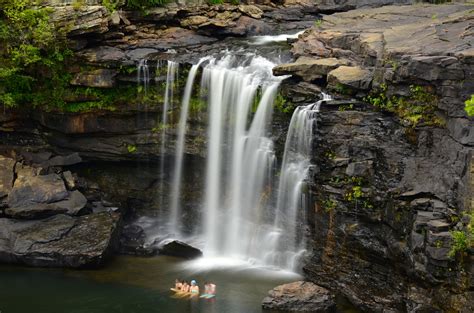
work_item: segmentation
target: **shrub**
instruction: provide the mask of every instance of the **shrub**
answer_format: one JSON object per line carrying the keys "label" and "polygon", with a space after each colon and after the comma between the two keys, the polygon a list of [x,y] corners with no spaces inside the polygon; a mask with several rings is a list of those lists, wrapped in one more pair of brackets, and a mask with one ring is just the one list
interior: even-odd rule
{"label": "shrub", "polygon": [[26,103],[37,104],[42,101],[55,102],[63,92],[62,86],[69,81],[69,77],[64,70],[64,62],[73,53],[67,49],[65,35],[57,30],[50,20],[51,9],[34,7],[35,1],[31,0],[0,0],[0,103],[7,107],[11,107]]}
{"label": "shrub", "polygon": [[471,99],[466,100],[465,103],[465,110],[468,116],[474,116],[474,93],[472,96],[471,94]]}

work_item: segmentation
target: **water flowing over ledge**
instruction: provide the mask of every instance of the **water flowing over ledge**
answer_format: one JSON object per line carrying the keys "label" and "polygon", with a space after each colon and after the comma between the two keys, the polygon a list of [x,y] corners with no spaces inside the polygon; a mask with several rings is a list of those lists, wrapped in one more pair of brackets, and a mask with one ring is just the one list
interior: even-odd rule
{"label": "water flowing over ledge", "polygon": [[[278,186],[272,182],[278,181],[277,163],[270,127],[274,103],[281,81],[287,77],[273,77],[272,69],[280,60],[271,60],[253,53],[237,54],[226,52],[219,57],[205,57],[190,68],[181,102],[171,184],[171,194],[162,196],[170,201],[161,201],[162,206],[169,202],[169,210],[165,218],[167,227],[161,227],[155,238],[168,242],[173,238],[195,244],[203,249],[205,259],[192,263],[196,265],[211,264],[231,265],[242,264],[294,271],[298,269],[299,261],[306,251],[305,230],[305,207],[304,184],[310,164],[311,142],[315,126],[315,116],[321,102],[296,109],[291,122],[281,166]],[[207,104],[207,153],[204,183],[204,198],[201,203],[202,217],[196,221],[192,235],[183,233],[182,173],[186,169],[183,161],[190,102],[193,94],[198,96]],[[172,100],[178,93],[174,88],[179,66],[176,62],[168,61],[166,67],[166,82],[162,122],[165,130]],[[166,132],[162,132],[160,167],[164,170]],[[145,76],[138,81],[144,81],[150,77]],[[165,184],[163,176],[159,184]],[[159,62],[158,67],[166,64]],[[148,64],[142,61],[139,65]]]}

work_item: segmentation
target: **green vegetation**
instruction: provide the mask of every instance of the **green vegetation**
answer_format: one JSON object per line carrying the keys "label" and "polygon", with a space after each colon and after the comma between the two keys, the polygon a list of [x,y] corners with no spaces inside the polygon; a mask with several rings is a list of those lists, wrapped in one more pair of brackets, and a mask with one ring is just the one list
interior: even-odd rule
{"label": "green vegetation", "polygon": [[461,258],[469,249],[474,247],[474,211],[469,212],[464,214],[469,216],[469,222],[463,230],[455,230],[451,231],[452,239],[452,243],[450,253],[449,251],[449,255],[452,259],[457,255],[461,255]]}
{"label": "green vegetation", "polygon": [[353,104],[349,104],[345,105],[341,105],[338,107],[338,111],[342,111],[341,112],[349,110],[353,110],[354,106]]}
{"label": "green vegetation", "polygon": [[323,20],[321,19],[315,21],[315,26],[319,28],[321,28],[323,23]]}
{"label": "green vegetation", "polygon": [[191,113],[198,113],[207,110],[207,102],[201,98],[199,97],[194,97],[190,99],[189,108]]}
{"label": "green vegetation", "polygon": [[413,127],[415,127],[421,123],[425,125],[441,126],[445,123],[435,114],[438,100],[437,96],[427,91],[427,87],[411,85],[410,88],[410,95],[406,97],[388,96],[387,93],[387,84],[382,84],[379,89],[371,92],[364,100],[369,103],[384,110],[386,110],[394,113]]}
{"label": "green vegetation", "polygon": [[225,2],[222,0],[208,0],[208,2],[207,0],[208,4],[213,5],[223,4]]}
{"label": "green vegetation", "polygon": [[274,105],[273,105],[276,110],[282,113],[288,114],[293,112],[294,109],[293,106],[288,103],[281,93],[278,93],[274,101]]}
{"label": "green vegetation", "polygon": [[466,100],[465,103],[465,110],[468,116],[474,116],[474,93],[472,96],[471,94],[471,99]]}
{"label": "green vegetation", "polygon": [[458,253],[462,253],[466,252],[470,245],[470,240],[468,235],[463,231],[455,230],[456,231],[451,231],[451,236],[452,234],[453,241],[449,255],[451,257],[455,257]]}
{"label": "green vegetation", "polygon": [[152,128],[152,132],[160,132],[165,131],[171,128],[171,124],[163,124],[161,121],[156,127]]}
{"label": "green vegetation", "polygon": [[332,160],[336,158],[336,154],[335,152],[331,150],[327,150],[326,152],[325,150],[324,156],[328,159]]}
{"label": "green vegetation", "polygon": [[34,0],[0,0],[0,103],[7,107],[29,104],[35,106],[46,102],[52,105],[62,105],[61,99],[64,93],[64,87],[68,84],[70,77],[65,70],[65,65],[72,53],[67,47],[64,34],[56,29],[50,18],[51,9],[34,7],[38,3]]}
{"label": "green vegetation", "polygon": [[136,9],[143,10],[154,7],[163,6],[169,2],[168,0],[128,0],[127,3],[127,7],[131,8],[132,9]]}
{"label": "green vegetation", "polygon": [[351,95],[353,91],[351,88],[343,84],[339,83],[337,83],[335,87],[334,85],[334,90],[338,93],[342,95]]}
{"label": "green vegetation", "polygon": [[331,199],[328,199],[323,202],[323,204],[324,210],[328,213],[335,209],[337,206],[337,202],[335,200]]}
{"label": "green vegetation", "polygon": [[106,9],[110,12],[114,12],[117,8],[119,0],[102,0],[102,5],[106,7]]}
{"label": "green vegetation", "polygon": [[137,151],[137,147],[134,145],[127,145],[127,151],[130,153],[135,153]]}

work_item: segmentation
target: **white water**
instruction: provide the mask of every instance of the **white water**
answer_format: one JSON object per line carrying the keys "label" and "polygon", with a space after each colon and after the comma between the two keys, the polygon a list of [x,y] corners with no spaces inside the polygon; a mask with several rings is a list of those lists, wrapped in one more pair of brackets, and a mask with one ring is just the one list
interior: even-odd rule
{"label": "white water", "polygon": [[292,116],[285,143],[285,147],[283,159],[281,167],[274,227],[285,237],[274,242],[273,250],[268,256],[272,259],[272,263],[289,268],[295,268],[299,259],[305,251],[306,243],[304,239],[304,226],[306,222],[305,214],[306,210],[304,206],[306,202],[305,195],[302,189],[304,188],[310,165],[310,161],[313,137],[316,126],[316,118],[319,107],[322,102],[331,98],[327,95],[323,93],[323,99],[314,104],[297,107]]}
{"label": "white water", "polygon": [[[167,218],[168,223],[167,232],[182,240],[186,240],[180,231],[183,213],[181,197],[183,173],[186,169],[183,162],[186,132],[190,101],[199,67],[203,66],[199,94],[207,99],[208,116],[207,160],[204,193],[202,204],[202,219],[196,221],[197,236],[190,239],[194,243],[201,242],[206,260],[236,260],[257,266],[268,266],[288,270],[295,270],[306,245],[303,232],[305,204],[303,188],[310,164],[311,142],[315,125],[315,119],[320,103],[298,108],[294,112],[288,133],[280,176],[278,193],[272,182],[277,180],[274,172],[276,161],[269,127],[272,121],[273,105],[282,78],[272,76],[272,69],[276,64],[261,56],[249,55],[243,57],[227,54],[220,59],[205,58],[191,68],[183,95],[179,119],[171,192],[169,196],[170,212]],[[173,87],[178,65],[170,60],[167,66],[167,76],[162,125],[168,125],[167,113],[173,100]],[[166,126],[162,131],[161,151],[162,155],[160,166],[163,174],[165,167],[164,161],[166,136]]]}
{"label": "white water", "polygon": [[164,98],[162,116],[161,122],[159,125],[159,131],[161,132],[160,149],[160,171],[161,177],[160,181],[161,201],[160,203],[162,208],[164,205],[164,187],[165,181],[164,173],[166,166],[165,162],[167,153],[166,148],[167,132],[168,126],[168,113],[173,103],[174,96],[175,90],[175,81],[178,77],[179,63],[172,61],[167,61],[167,70],[165,91]]}
{"label": "white water", "polygon": [[[281,78],[274,77],[271,71],[275,64],[262,57],[254,56],[239,64],[235,57],[228,55],[219,61],[215,60],[205,67],[202,81],[203,87],[209,91],[208,97],[209,113],[208,154],[206,176],[205,198],[203,206],[204,220],[203,226],[205,243],[204,254],[212,257],[229,256],[254,261],[260,261],[266,233],[261,230],[269,220],[264,214],[267,209],[275,158],[273,150],[273,142],[267,137],[269,124],[271,120],[273,103]],[[251,111],[256,92],[260,86],[262,95],[255,112]]]}
{"label": "white water", "polygon": [[289,39],[296,39],[305,31],[300,31],[300,32],[293,34],[270,35],[258,36],[254,36],[249,39],[251,39],[251,43],[255,45],[262,45],[274,42],[285,42]]}
{"label": "white water", "polygon": [[145,93],[145,95],[148,89],[150,78],[148,65],[146,59],[141,59],[143,60],[140,60],[137,66],[137,81],[139,85],[143,83],[143,88]]}
{"label": "white water", "polygon": [[180,238],[180,228],[179,217],[181,214],[181,205],[180,201],[181,189],[181,183],[183,167],[184,148],[185,144],[186,124],[187,124],[190,101],[195,78],[199,67],[203,62],[210,58],[203,58],[197,64],[192,66],[188,75],[181,106],[180,118],[178,128],[178,137],[175,150],[175,163],[172,183],[170,212],[169,221],[169,230]]}

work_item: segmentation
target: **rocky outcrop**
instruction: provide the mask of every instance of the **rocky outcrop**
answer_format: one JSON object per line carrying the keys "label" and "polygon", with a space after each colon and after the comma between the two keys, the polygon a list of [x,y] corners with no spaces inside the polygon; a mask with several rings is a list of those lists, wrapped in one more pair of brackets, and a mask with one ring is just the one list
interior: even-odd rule
{"label": "rocky outcrop", "polygon": [[[393,117],[375,112],[366,112],[350,109],[335,112],[336,108],[323,107],[318,124],[318,135],[315,148],[319,172],[314,173],[314,199],[317,210],[311,214],[313,238],[313,257],[304,268],[307,276],[319,284],[341,291],[354,303],[367,310],[381,311],[388,307],[400,311],[407,311],[421,304],[410,301],[412,293],[425,296],[422,306],[432,309],[446,305],[456,305],[456,281],[463,276],[461,269],[463,265],[448,257],[451,241],[448,229],[454,229],[456,217],[462,215],[450,208],[449,203],[463,197],[462,190],[455,190],[455,178],[463,174],[452,165],[467,162],[469,151],[451,139],[443,138],[443,130],[427,129],[416,135],[420,142],[413,147],[401,126],[396,123]],[[446,163],[443,151],[447,146],[458,152]],[[417,172],[410,164],[429,164],[435,171],[426,168]],[[414,193],[406,192],[419,183],[425,189]],[[453,180],[441,180],[432,176],[451,175]],[[453,190],[454,194],[444,193],[443,190]],[[439,289],[441,281],[445,287]],[[432,292],[437,296],[431,297]]]}
{"label": "rocky outcrop", "polygon": [[[326,16],[310,30],[306,31],[293,46],[294,55],[305,59],[306,67],[297,62],[275,69],[278,73],[295,75],[285,83],[291,86],[312,83],[323,84],[338,99],[356,97],[359,101],[334,101],[322,105],[318,120],[318,133],[314,140],[314,167],[311,174],[310,193],[312,199],[307,206],[316,209],[309,212],[313,253],[304,268],[306,278],[329,289],[340,291],[363,310],[379,312],[390,310],[404,312],[443,311],[470,312],[473,306],[470,291],[473,285],[470,249],[455,253],[453,232],[467,232],[472,222],[468,216],[471,208],[469,200],[473,192],[468,171],[474,148],[472,120],[464,111],[464,101],[474,92],[473,65],[471,58],[473,5],[453,4],[439,6],[426,5],[386,7],[375,9],[363,9]],[[426,97],[418,103],[421,107],[432,106],[439,122],[430,124],[424,115],[418,123],[409,122],[410,117],[397,110],[397,99],[406,99],[415,87]],[[317,61],[330,58],[348,61],[347,65],[338,65],[315,80],[308,71]],[[384,96],[393,101],[390,110],[379,103]]]}
{"label": "rocky outcrop", "polygon": [[311,282],[299,281],[298,282],[290,283],[279,286],[270,291],[268,296],[263,299],[262,306],[264,310],[270,310],[290,312],[304,312],[323,313],[336,312],[336,307],[335,296],[330,291]]}
{"label": "rocky outcrop", "polygon": [[[60,175],[56,164],[54,173],[48,173],[48,168],[33,167],[6,157],[0,157],[0,177],[4,177],[2,188],[2,209],[0,213],[0,262],[24,264],[34,266],[63,267],[82,267],[97,266],[103,263],[115,248],[118,235],[117,230],[120,214],[112,211],[90,214],[88,200],[81,191],[75,189],[78,185],[73,175],[67,171]],[[53,164],[62,163],[66,158],[51,157],[52,153],[41,153],[37,155],[29,152],[26,159],[43,163],[53,160]]]}
{"label": "rocky outcrop", "polygon": [[31,221],[23,221],[11,219],[0,218],[0,262],[25,264],[30,266],[65,267],[88,267],[101,265],[112,251],[119,215],[118,213],[98,213],[75,218],[60,214],[46,219]]}

